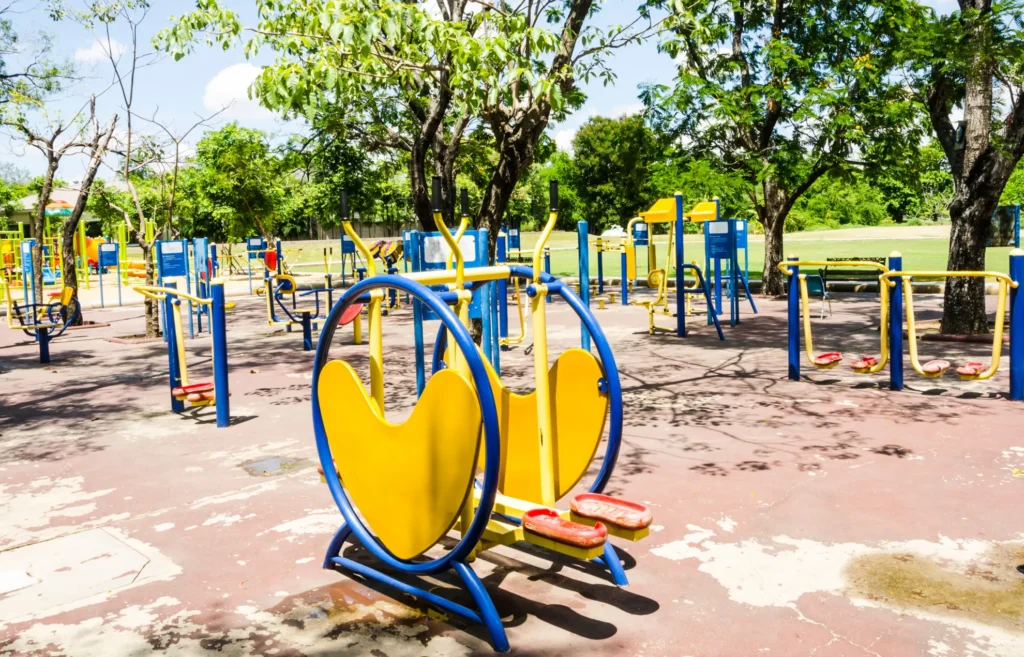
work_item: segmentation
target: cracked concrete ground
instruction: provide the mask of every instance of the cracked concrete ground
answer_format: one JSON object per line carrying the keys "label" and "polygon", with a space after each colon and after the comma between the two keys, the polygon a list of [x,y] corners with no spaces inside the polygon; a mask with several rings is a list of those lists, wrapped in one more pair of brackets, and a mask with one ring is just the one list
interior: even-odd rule
{"label": "cracked concrete ground", "polygon": [[[784,301],[760,301],[761,315],[749,316],[720,343],[699,318],[691,318],[692,337],[647,336],[643,310],[618,306],[599,312],[622,372],[626,406],[625,441],[610,492],[652,505],[656,523],[649,538],[622,551],[631,586],[616,589],[599,570],[528,548],[495,548],[474,564],[503,616],[513,650],[519,654],[667,655],[970,656],[1019,657],[1024,640],[1024,542],[1018,518],[1024,475],[1024,442],[1019,427],[1022,408],[1001,396],[1008,386],[1005,370],[993,382],[927,381],[909,376],[904,393],[885,390],[885,375],[858,377],[844,365],[797,383],[786,380]],[[218,431],[211,410],[170,414],[163,344],[112,344],[104,338],[140,333],[141,307],[89,312],[88,318],[110,326],[73,332],[52,343],[53,363],[40,367],[35,347],[16,331],[0,333],[0,655],[118,656],[123,655],[454,655],[491,653],[482,628],[443,615],[389,589],[322,569],[323,552],[341,517],[317,475],[310,409],[311,358],[297,334],[270,334],[258,299],[242,298],[228,320],[233,425]],[[815,323],[818,349],[870,354],[879,307],[872,296],[837,299],[833,317]],[[413,387],[410,313],[401,309],[386,320],[389,413],[398,419],[410,411]],[[549,316],[554,353],[578,344],[578,325],[558,303]],[[503,355],[504,372],[515,389],[530,389],[532,359],[518,349]],[[987,353],[987,345],[923,343],[923,354],[955,360]],[[210,342],[206,336],[188,342],[193,379],[205,379],[210,369]],[[344,329],[331,350],[365,371],[365,347],[355,347]],[[918,299],[919,318],[938,317],[938,298]],[[456,580],[442,575],[427,584],[451,590]],[[352,558],[367,558],[364,550],[348,548]]]}

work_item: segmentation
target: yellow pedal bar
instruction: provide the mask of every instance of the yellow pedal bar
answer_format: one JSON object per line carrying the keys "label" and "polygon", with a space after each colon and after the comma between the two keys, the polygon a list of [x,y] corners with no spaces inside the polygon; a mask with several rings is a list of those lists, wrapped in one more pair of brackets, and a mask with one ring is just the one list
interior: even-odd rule
{"label": "yellow pedal bar", "polygon": [[971,380],[984,380],[992,378],[998,371],[1002,348],[1005,319],[1006,304],[1009,288],[1018,288],[1018,284],[1007,275],[999,272],[983,271],[890,271],[880,277],[888,287],[894,287],[896,283],[892,279],[901,276],[905,300],[910,359],[913,368],[919,375],[929,378],[936,378],[935,374],[925,373],[918,357],[916,323],[914,315],[912,277],[945,278],[963,277],[968,278],[995,278],[999,285],[991,361],[989,367],[982,373],[968,377]]}

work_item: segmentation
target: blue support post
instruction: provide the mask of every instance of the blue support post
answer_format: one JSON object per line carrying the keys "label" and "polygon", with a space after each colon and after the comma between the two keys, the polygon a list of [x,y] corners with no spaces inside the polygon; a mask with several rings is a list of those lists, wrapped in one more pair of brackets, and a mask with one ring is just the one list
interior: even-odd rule
{"label": "blue support post", "polygon": [[[789,279],[787,300],[788,306],[787,310],[788,330],[788,379],[795,381],[800,381],[800,302],[799,267],[793,266],[788,268],[790,273]],[[794,255],[788,259],[792,261],[798,260]]]}
{"label": "blue support post", "polygon": [[603,241],[599,236],[598,240],[601,242],[601,246],[597,252],[597,268],[598,284],[597,288],[598,294],[604,294],[604,288],[603,261],[604,245]]}
{"label": "blue support post", "polygon": [[[173,304],[177,303],[177,297],[169,294],[164,298],[165,335],[168,346],[169,370],[169,382],[171,390],[182,385],[181,374],[179,367],[179,357],[177,351],[177,341],[173,317]],[[184,409],[184,402],[171,395],[171,410],[175,413],[182,413]],[[166,282],[165,287],[176,288],[176,282]]]}
{"label": "blue support post", "polygon": [[279,276],[282,272],[282,251],[281,240],[275,240],[276,266],[276,272]]}
{"label": "blue support post", "polygon": [[[896,391],[901,391],[904,386],[903,335],[903,296],[902,277],[898,277],[892,280],[896,285],[888,290],[889,298],[889,326],[884,329],[889,331],[889,355],[890,389]],[[902,256],[897,250],[889,255],[888,264],[890,271],[902,271]],[[886,293],[884,289],[879,293]]]}
{"label": "blue support post", "polygon": [[[412,303],[413,307],[414,355],[415,359],[417,399],[421,396],[425,386],[425,352],[423,328],[423,309],[422,302],[414,297]],[[416,272],[421,271],[422,265],[420,259],[421,243],[420,245],[421,235],[417,230],[409,233],[411,243],[410,248],[412,270]]]}
{"label": "blue support post", "polygon": [[210,329],[212,333],[216,416],[217,426],[221,428],[229,426],[230,420],[228,363],[227,352],[225,307],[225,295],[223,282],[218,280],[212,284],[212,309]]}
{"label": "blue support post", "polygon": [[[1020,287],[1010,289],[1010,399],[1016,401],[1024,401],[1024,303],[1020,303]],[[1009,269],[1011,279],[1020,285],[1024,285],[1024,252],[1019,249],[1015,249],[1011,252]]]}
{"label": "blue support post", "polygon": [[740,323],[739,284],[739,273],[737,249],[737,238],[735,221],[729,220],[728,224],[729,232],[730,255],[729,270],[730,290],[731,288],[730,301],[730,325],[733,326]]}
{"label": "blue support post", "polygon": [[[589,252],[588,223],[584,221],[579,221],[577,226],[578,230],[579,270],[579,280],[580,298],[585,307],[589,309],[590,303],[589,270]],[[581,321],[581,348],[590,352],[591,342],[591,337],[585,326]]]}
{"label": "blue support post", "polygon": [[685,271],[683,265],[685,261],[684,246],[684,214],[682,193],[678,191],[675,195],[676,205],[676,212],[675,229],[676,233],[675,248],[676,285],[677,298],[676,309],[676,333],[678,337],[685,337],[686,333],[685,324]]}
{"label": "blue support post", "polygon": [[[491,316],[492,324],[497,327],[499,321],[498,316],[499,305],[501,302],[498,297],[500,286],[506,282],[502,280],[489,283],[491,291],[491,303],[489,307],[489,311]],[[492,365],[495,369],[495,373],[500,377],[501,373],[500,360],[500,353],[501,351],[499,334],[497,330],[492,330],[491,334],[492,342]]]}
{"label": "blue support post", "polygon": [[313,347],[312,338],[312,324],[311,313],[304,312],[301,319],[303,340],[303,347],[304,351],[312,351]]}
{"label": "blue support post", "polygon": [[40,364],[48,364],[50,361],[49,345],[50,341],[50,334],[48,328],[37,328],[35,332],[39,344],[40,360]]}
{"label": "blue support post", "polygon": [[620,285],[621,283],[621,305],[626,306],[628,305],[628,292],[627,269],[627,260],[626,249],[630,247],[628,245],[624,245],[620,258],[621,268]]}
{"label": "blue support post", "polygon": [[[502,279],[497,282],[497,308],[499,332],[498,331],[499,340],[507,340],[508,336],[508,279]],[[498,236],[496,248],[496,263],[504,263],[507,258],[507,238],[502,235]],[[507,350],[508,346],[501,346],[499,350]]]}

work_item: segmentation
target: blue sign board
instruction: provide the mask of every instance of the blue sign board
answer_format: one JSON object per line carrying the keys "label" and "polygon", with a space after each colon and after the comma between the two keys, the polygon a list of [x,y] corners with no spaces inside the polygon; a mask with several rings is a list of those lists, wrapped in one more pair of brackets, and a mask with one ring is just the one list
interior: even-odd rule
{"label": "blue sign board", "polygon": [[[441,270],[446,268],[446,263],[451,259],[451,252],[440,232],[422,233],[410,230],[406,249],[413,252],[412,261],[414,271]],[[459,245],[465,259],[464,263],[465,269],[487,266],[487,230],[468,230],[460,240]],[[470,318],[481,319],[481,292],[474,293],[470,308]],[[424,306],[423,311],[423,320],[439,319],[436,314]],[[430,286],[437,291],[448,291],[446,284],[439,286]]]}
{"label": "blue sign board", "polygon": [[118,266],[118,243],[104,243],[99,245],[99,265],[101,268]]}
{"label": "blue sign board", "polygon": [[32,276],[34,270],[33,269],[32,250],[36,241],[33,239],[31,240],[26,240],[21,243],[21,251],[22,269],[25,275]]}
{"label": "blue sign board", "polygon": [[748,233],[746,220],[738,219],[733,219],[735,226],[735,240],[737,249],[747,249],[747,237]]}
{"label": "blue sign board", "polygon": [[636,222],[632,228],[632,235],[634,244],[638,246],[646,246],[649,242],[649,231],[648,224],[644,222]]}
{"label": "blue sign board", "polygon": [[178,277],[184,277],[188,275],[188,267],[186,253],[186,241],[158,241],[156,244],[159,270],[161,278]]}
{"label": "blue sign board", "polygon": [[507,230],[508,242],[507,248],[510,250],[520,250],[521,248],[520,232],[518,228],[511,228]]}
{"label": "blue sign board", "polygon": [[732,220],[718,220],[705,222],[705,245],[707,258],[716,258],[731,259],[735,249],[733,245],[733,238],[735,234],[730,228],[732,224]]}
{"label": "blue sign board", "polygon": [[248,259],[252,260],[261,258],[266,249],[266,241],[261,237],[250,237],[246,242]]}
{"label": "blue sign board", "polygon": [[356,252],[355,243],[347,236],[349,235],[343,233],[341,236],[341,240],[342,254],[353,254]]}

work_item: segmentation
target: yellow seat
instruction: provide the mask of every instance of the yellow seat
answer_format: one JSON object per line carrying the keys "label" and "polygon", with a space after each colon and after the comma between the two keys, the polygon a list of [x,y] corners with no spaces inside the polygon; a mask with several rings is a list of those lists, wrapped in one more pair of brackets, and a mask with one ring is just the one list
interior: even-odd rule
{"label": "yellow seat", "polygon": [[358,375],[348,363],[337,360],[327,363],[319,376],[318,397],[325,430],[343,487],[368,526],[388,550],[400,559],[411,559],[421,554],[438,542],[454,525],[472,489],[477,459],[481,422],[481,413],[474,388],[462,375],[452,370],[442,370],[431,377],[410,418],[402,424],[392,424],[382,417],[376,402],[369,396]]}
{"label": "yellow seat", "polygon": [[[555,455],[555,489],[556,499],[564,496],[579,482],[589,467],[602,437],[609,401],[607,393],[601,391],[598,384],[605,375],[598,361],[590,352],[575,347],[561,354],[549,371],[552,400],[552,420]],[[496,400],[502,441],[501,470],[499,476],[498,490],[507,496],[543,505],[540,458],[538,447],[538,424],[536,391],[521,396],[509,390],[487,363],[492,390]],[[487,458],[482,454],[481,464]]]}
{"label": "yellow seat", "polygon": [[635,303],[647,309],[649,316],[649,332],[652,336],[658,328],[655,324],[655,315],[659,306],[667,305],[667,277],[664,269],[654,269],[648,273],[647,280],[648,287],[657,290],[657,297],[653,300],[643,300]]}

